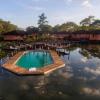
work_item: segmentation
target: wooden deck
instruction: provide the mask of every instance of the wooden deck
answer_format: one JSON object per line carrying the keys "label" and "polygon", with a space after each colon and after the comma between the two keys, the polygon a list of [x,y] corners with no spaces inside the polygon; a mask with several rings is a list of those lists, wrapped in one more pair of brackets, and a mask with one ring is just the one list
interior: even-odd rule
{"label": "wooden deck", "polygon": [[4,64],[3,63],[3,68],[9,71],[19,75],[34,75],[38,74],[36,75],[41,74],[46,74],[51,72],[57,69],[65,66],[64,62],[62,61],[60,57],[59,57],[55,51],[52,51],[50,50],[51,55],[53,59],[54,63],[47,66],[42,67],[44,68],[36,69],[36,71],[29,71],[28,69],[22,68],[18,66],[15,65],[15,63],[19,58],[20,57],[24,54],[24,52],[20,52],[18,53],[14,56],[8,61]]}

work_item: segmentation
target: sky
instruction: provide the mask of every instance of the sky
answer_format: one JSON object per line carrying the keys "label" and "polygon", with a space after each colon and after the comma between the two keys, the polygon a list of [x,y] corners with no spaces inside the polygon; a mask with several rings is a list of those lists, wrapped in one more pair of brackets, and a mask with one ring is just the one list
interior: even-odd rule
{"label": "sky", "polygon": [[6,20],[11,22],[12,23],[17,25],[21,28],[26,28],[28,26],[37,26],[38,17],[41,13],[45,13],[46,17],[47,15],[47,19],[49,23],[49,24],[53,26],[57,24],[61,24],[69,21],[73,21],[77,23],[79,23],[82,19],[87,17],[91,15],[94,16],[99,19],[100,17],[100,0],[0,0],[0,19]]}

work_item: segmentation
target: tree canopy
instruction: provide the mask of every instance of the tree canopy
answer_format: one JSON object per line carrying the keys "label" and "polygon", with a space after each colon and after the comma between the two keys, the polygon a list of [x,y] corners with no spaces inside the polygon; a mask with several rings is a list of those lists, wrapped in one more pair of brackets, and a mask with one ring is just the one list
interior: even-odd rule
{"label": "tree canopy", "polygon": [[95,30],[100,29],[100,20],[99,19],[95,19],[95,17],[94,16],[90,16],[86,18],[81,21],[80,24],[82,26],[79,26],[79,29],[84,30]]}
{"label": "tree canopy", "polygon": [[65,22],[67,23],[62,23],[64,24],[54,26],[52,30],[54,32],[66,32],[71,31],[69,32],[76,31],[78,29],[78,25],[76,23],[72,22]]}
{"label": "tree canopy", "polygon": [[94,20],[94,16],[90,16],[84,19],[80,22],[80,25],[85,26],[90,26]]}
{"label": "tree canopy", "polygon": [[63,24],[60,26],[60,31],[76,31],[78,27],[78,25],[76,23],[72,22],[68,22]]}
{"label": "tree canopy", "polygon": [[1,34],[12,31],[17,29],[17,26],[13,24],[8,21],[3,21],[5,20],[0,19],[0,32]]}
{"label": "tree canopy", "polygon": [[38,27],[30,26],[26,28],[27,33],[30,34],[34,33],[38,33],[39,31]]}
{"label": "tree canopy", "polygon": [[90,25],[92,26],[96,28],[96,29],[100,29],[100,20],[98,19],[97,19]]}

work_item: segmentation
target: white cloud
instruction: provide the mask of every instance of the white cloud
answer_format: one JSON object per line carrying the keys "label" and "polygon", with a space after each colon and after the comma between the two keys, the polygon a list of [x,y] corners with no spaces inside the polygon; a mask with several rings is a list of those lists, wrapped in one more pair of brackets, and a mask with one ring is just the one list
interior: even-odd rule
{"label": "white cloud", "polygon": [[94,75],[99,76],[100,74],[100,68],[98,66],[96,69],[88,68],[90,67],[85,67],[84,71],[85,69],[85,71],[93,74]]}
{"label": "white cloud", "polygon": [[72,2],[72,0],[67,0],[68,2]]}
{"label": "white cloud", "polygon": [[92,8],[94,6],[91,4],[91,0],[84,0],[82,4],[82,6],[89,8]]}
{"label": "white cloud", "polygon": [[61,75],[63,78],[68,79],[69,79],[74,76],[72,68],[69,66],[67,66],[67,67],[63,69],[58,71],[59,75]]}
{"label": "white cloud", "polygon": [[[93,6],[91,2],[91,0],[79,0],[83,3],[81,5],[88,8],[92,8]],[[63,1],[67,4],[73,2],[75,0],[65,0]],[[77,0],[76,0],[76,1],[80,2]]]}
{"label": "white cloud", "polygon": [[80,60],[84,63],[86,63],[88,61],[87,57],[84,57]]}
{"label": "white cloud", "polygon": [[99,96],[100,96],[100,89],[90,88],[86,87],[82,89],[82,93],[84,93],[88,95]]}

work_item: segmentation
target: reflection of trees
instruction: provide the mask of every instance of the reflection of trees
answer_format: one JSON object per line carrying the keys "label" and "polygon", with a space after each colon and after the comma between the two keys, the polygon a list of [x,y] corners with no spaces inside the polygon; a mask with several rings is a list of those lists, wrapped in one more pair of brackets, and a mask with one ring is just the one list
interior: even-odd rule
{"label": "reflection of trees", "polygon": [[89,51],[93,57],[97,57],[100,58],[100,47],[98,48],[94,48],[90,50]]}
{"label": "reflection of trees", "polygon": [[90,55],[94,57],[96,57],[100,58],[100,45],[85,45],[81,47],[83,48],[82,49],[80,53],[84,56],[87,57]]}
{"label": "reflection of trees", "polygon": [[82,49],[78,52],[81,54],[81,55],[89,59],[91,57],[90,52],[86,51],[88,50]]}

